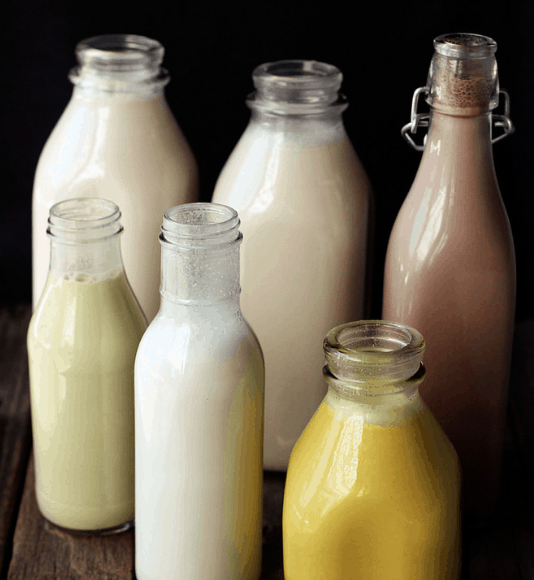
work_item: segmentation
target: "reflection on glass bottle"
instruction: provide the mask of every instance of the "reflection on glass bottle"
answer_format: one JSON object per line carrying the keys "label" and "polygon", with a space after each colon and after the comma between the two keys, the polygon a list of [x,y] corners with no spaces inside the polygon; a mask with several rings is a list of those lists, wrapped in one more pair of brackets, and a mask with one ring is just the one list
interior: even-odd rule
{"label": "reflection on glass bottle", "polygon": [[121,215],[117,206],[107,199],[79,198],[61,202],[51,207],[48,232],[51,242],[50,268],[44,292],[31,319],[28,334],[28,345],[32,422],[36,481],[36,496],[40,511],[49,521],[70,531],[100,533],[125,530],[132,524],[134,505],[134,362],[139,342],[146,328],[146,320],[134,296],[124,273],[120,251]]}
{"label": "reflection on glass bottle", "polygon": [[240,311],[239,251],[242,238],[237,213],[231,208],[217,204],[200,203],[175,206],[165,213],[160,238],[162,247],[161,308],[141,341],[135,366],[136,466],[136,575],[139,580],[151,578],[241,578],[245,580],[258,580],[261,572],[262,524],[264,367],[260,345]]}
{"label": "reflection on glass bottle", "polygon": [[164,88],[169,81],[169,74],[161,66],[164,50],[159,42],[145,37],[133,35],[105,35],[86,39],[76,46],[77,66],[71,70],[69,77],[74,86],[72,97],[42,151],[35,176],[33,199],[33,302],[35,307],[45,285],[49,246],[45,235],[46,223],[50,207],[60,200],[76,197],[100,197],[110,199],[121,207],[125,232],[122,245],[125,266],[134,291],[150,321],[159,308],[159,248],[157,237],[162,213],[174,204],[197,201],[198,177],[194,157],[165,99]]}
{"label": "reflection on glass bottle", "polygon": [[[411,123],[402,130],[410,140],[418,125],[429,124],[429,132],[420,166],[411,189],[399,213],[389,240],[385,271],[383,317],[419,328],[428,343],[425,361],[428,374],[421,394],[447,433],[459,454],[465,477],[465,507],[474,516],[488,515],[494,507],[499,488],[515,305],[515,257],[510,227],[495,175],[492,153],[492,120],[509,134],[513,129],[508,114],[508,96],[499,89],[495,56],[496,43],[488,37],[470,34],[451,34],[438,37],[434,42],[435,51],[429,73],[427,86],[415,92]],[[417,98],[423,93],[431,107],[430,117],[417,113]],[[499,93],[505,94],[506,116],[492,115],[492,110],[498,105]]]}
{"label": "reflection on glass bottle", "polygon": [[328,329],[347,320],[363,317],[369,213],[372,195],[369,181],[344,128],[342,116],[348,102],[339,92],[343,75],[335,66],[314,61],[296,60],[262,64],[253,73],[255,91],[246,102],[252,111],[250,122],[222,171],[215,188],[213,201],[227,204],[239,211],[244,237],[242,252],[242,303],[244,313],[257,333],[266,359],[265,468],[286,470],[291,449],[325,393],[325,387],[320,377],[321,341]]}
{"label": "reflection on glass bottle", "polygon": [[424,350],[423,337],[415,330],[396,323],[381,321],[360,321],[339,326],[329,333],[324,343],[326,362],[323,372],[328,386],[328,393],[293,449],[286,479],[283,512],[284,575],[286,580],[345,580],[352,577],[373,580],[457,580],[460,572],[460,473],[457,455],[442,429],[417,392],[426,372],[421,362]]}

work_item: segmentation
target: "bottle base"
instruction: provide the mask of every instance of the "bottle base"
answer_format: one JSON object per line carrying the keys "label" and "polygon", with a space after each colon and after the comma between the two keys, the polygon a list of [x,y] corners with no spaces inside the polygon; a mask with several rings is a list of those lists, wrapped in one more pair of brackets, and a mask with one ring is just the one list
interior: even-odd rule
{"label": "bottle base", "polygon": [[94,536],[92,535],[102,536],[120,534],[133,528],[135,520],[133,519],[127,522],[108,528],[92,530],[82,530],[67,528],[59,525],[53,522],[44,516],[42,516],[45,521],[53,527],[70,534],[81,536]]}

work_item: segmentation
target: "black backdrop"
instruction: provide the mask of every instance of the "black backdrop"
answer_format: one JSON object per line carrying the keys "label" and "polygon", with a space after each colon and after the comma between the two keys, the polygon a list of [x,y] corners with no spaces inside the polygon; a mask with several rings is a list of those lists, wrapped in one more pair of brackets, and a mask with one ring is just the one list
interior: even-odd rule
{"label": "black backdrop", "polygon": [[359,3],[338,0],[314,4],[300,1],[226,2],[222,0],[147,1],[118,5],[110,0],[80,3],[66,0],[21,0],[3,4],[3,32],[0,38],[2,65],[0,72],[0,192],[2,203],[0,235],[0,303],[31,300],[31,197],[33,177],[40,151],[73,92],[66,74],[75,63],[74,48],[78,40],[95,35],[115,32],[141,34],[160,40],[166,49],[164,64],[172,78],[166,90],[167,99],[196,156],[200,171],[202,200],[209,201],[219,172],[246,125],[250,114],[243,101],[252,88],[251,71],[260,63],[289,58],[308,58],[335,64],[344,72],[343,91],[351,103],[344,117],[347,131],[371,179],[375,193],[377,222],[375,242],[373,316],[380,317],[382,276],[385,253],[392,224],[417,170],[421,155],[410,148],[400,136],[400,128],[409,121],[412,92],[425,83],[434,37],[447,32],[476,32],[496,39],[501,86],[509,90],[516,133],[494,146],[495,164],[504,201],[509,214],[516,246],[518,281],[517,320],[534,315],[533,282],[529,275],[531,250],[532,182],[534,162],[532,89],[534,68],[534,2],[509,2],[491,5],[487,2],[421,1]]}

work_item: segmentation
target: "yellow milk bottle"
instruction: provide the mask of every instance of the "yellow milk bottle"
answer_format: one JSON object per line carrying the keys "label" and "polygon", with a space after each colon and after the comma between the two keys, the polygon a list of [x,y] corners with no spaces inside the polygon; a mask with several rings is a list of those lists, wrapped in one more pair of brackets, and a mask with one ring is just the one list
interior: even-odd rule
{"label": "yellow milk bottle", "polygon": [[50,211],[48,234],[51,241],[50,269],[43,294],[30,322],[28,340],[32,425],[36,477],[35,486],[38,506],[43,516],[51,522],[70,531],[98,533],[119,532],[131,526],[134,508],[134,364],[137,347],[146,327],[146,320],[125,276],[120,252],[121,215],[117,205],[105,199],[78,198],[64,201],[53,206]]}
{"label": "yellow milk bottle", "polygon": [[286,580],[430,580],[457,580],[460,573],[460,472],[457,456],[447,437],[417,392],[425,372],[422,360],[425,344],[420,333],[409,327],[387,321],[359,321],[335,327],[327,336],[324,343],[326,362],[323,373],[328,386],[328,393],[292,450],[287,476],[283,510],[284,571]]}

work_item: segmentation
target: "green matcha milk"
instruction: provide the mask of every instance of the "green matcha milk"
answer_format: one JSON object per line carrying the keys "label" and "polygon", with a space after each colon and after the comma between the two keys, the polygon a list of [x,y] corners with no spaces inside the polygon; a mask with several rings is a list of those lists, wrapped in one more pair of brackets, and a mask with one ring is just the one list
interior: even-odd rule
{"label": "green matcha milk", "polygon": [[120,211],[112,201],[93,198],[77,198],[58,203],[50,209],[48,233],[51,243],[50,269],[44,292],[30,322],[28,339],[31,403],[37,501],[42,515],[49,521],[70,531],[100,533],[124,531],[132,525],[134,506],[134,401],[133,378],[135,354],[147,323],[125,276],[120,251]]}

